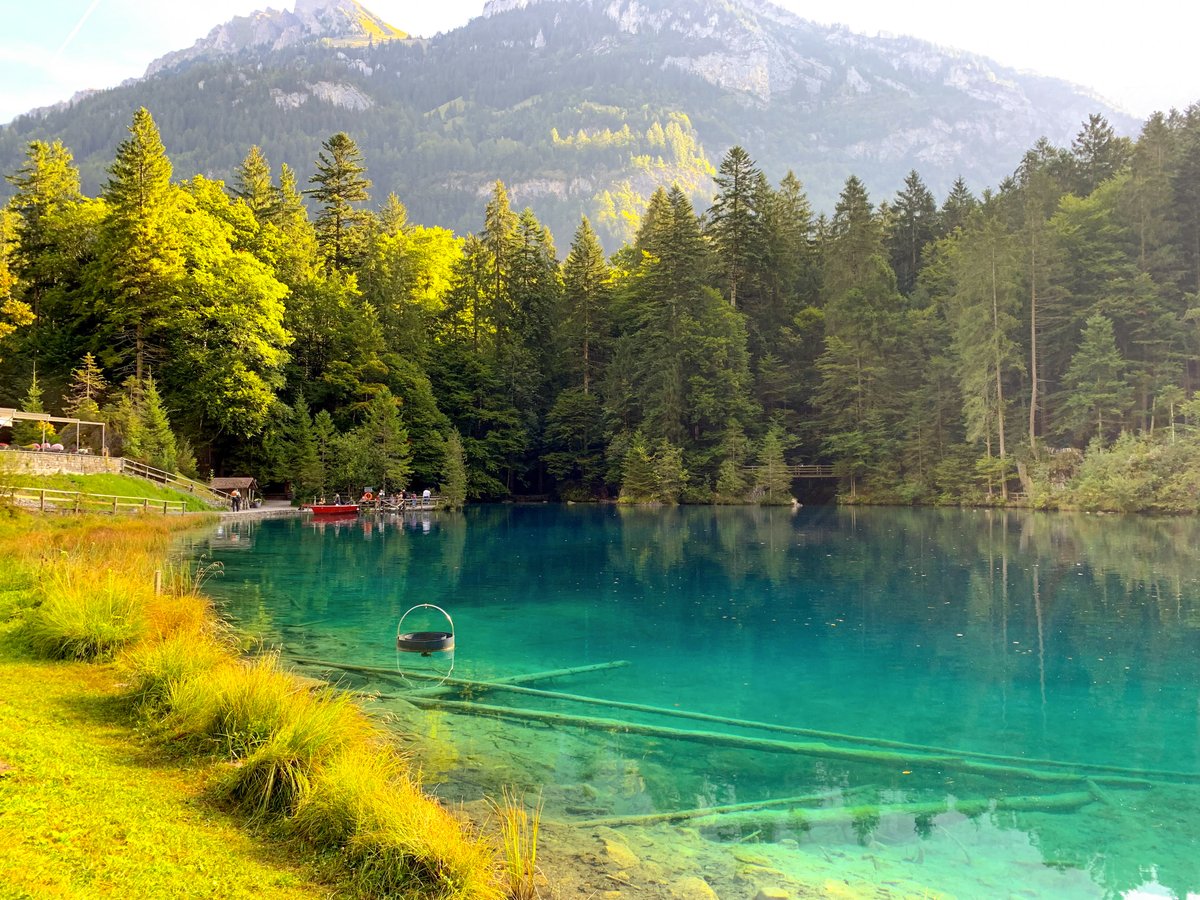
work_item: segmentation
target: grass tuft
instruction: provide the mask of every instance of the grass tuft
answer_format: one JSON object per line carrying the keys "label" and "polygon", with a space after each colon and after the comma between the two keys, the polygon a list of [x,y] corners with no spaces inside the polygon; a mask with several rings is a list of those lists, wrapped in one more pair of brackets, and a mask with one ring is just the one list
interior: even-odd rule
{"label": "grass tuft", "polygon": [[112,572],[95,581],[86,577],[78,568],[65,565],[45,575],[39,590],[40,602],[28,613],[23,634],[36,653],[53,659],[91,660],[106,659],[141,636],[143,624],[141,613],[147,591]]}
{"label": "grass tuft", "polygon": [[492,801],[492,806],[499,820],[504,858],[504,874],[508,889],[508,896],[514,900],[534,900],[538,899],[537,884],[537,847],[542,805],[540,797],[531,811],[527,809],[525,802],[506,787],[501,802]]}

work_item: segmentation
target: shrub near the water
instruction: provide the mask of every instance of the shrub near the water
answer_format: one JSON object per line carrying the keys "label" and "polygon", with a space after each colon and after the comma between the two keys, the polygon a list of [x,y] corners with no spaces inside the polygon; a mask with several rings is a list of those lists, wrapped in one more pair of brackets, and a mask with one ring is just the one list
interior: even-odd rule
{"label": "shrub near the water", "polygon": [[29,612],[24,629],[25,636],[35,651],[50,658],[86,660],[108,658],[117,650],[133,642],[140,636],[143,623],[141,614],[146,594],[145,588],[110,571],[98,579],[88,577],[74,566],[62,564],[43,578],[36,607]]}
{"label": "shrub near the water", "polygon": [[445,900],[498,900],[502,895],[494,877],[494,850],[423,792],[406,767],[389,747],[357,745],[334,757],[316,772],[309,790],[291,822],[301,834],[319,846],[339,846],[356,888],[370,896],[406,896]]}

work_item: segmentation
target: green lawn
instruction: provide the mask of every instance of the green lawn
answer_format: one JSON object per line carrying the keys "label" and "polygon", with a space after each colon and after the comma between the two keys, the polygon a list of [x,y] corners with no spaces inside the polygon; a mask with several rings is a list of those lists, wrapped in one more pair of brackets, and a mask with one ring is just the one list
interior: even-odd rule
{"label": "green lawn", "polygon": [[205,511],[211,508],[194,496],[136,477],[112,474],[43,476],[15,473],[2,473],[0,481],[11,486],[42,488],[67,491],[79,491],[95,494],[117,495],[155,500],[184,500],[189,511]]}
{"label": "green lawn", "polygon": [[317,884],[301,864],[263,836],[253,837],[201,796],[207,776],[203,763],[172,759],[138,736],[112,666],[30,660],[14,637],[9,611],[19,592],[0,590],[0,775],[0,898],[253,898],[257,900],[308,900],[333,896],[332,888]]}

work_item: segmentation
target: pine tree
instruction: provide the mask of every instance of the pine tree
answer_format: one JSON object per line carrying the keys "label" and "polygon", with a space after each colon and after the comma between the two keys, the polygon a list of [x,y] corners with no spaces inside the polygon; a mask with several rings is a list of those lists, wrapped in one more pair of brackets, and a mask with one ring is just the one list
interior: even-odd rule
{"label": "pine tree", "polygon": [[965,225],[970,214],[978,206],[978,202],[968,188],[963,178],[959,176],[954,182],[950,191],[945,200],[938,216],[937,236],[942,237],[952,234],[958,229]]}
{"label": "pine tree", "polygon": [[652,460],[654,475],[657,486],[656,496],[662,503],[675,504],[679,502],[687,486],[689,475],[684,466],[682,449],[664,440],[659,443]]}
{"label": "pine tree", "polygon": [[[58,438],[54,428],[49,422],[16,420],[13,425],[13,444],[20,446],[27,446],[31,444],[55,444]],[[21,403],[21,411],[29,413],[45,413],[42,390],[35,370],[26,394]]]}
{"label": "pine tree", "polygon": [[294,495],[303,500],[310,500],[324,496],[326,476],[321,459],[312,421],[305,398],[300,394],[292,406],[292,413],[289,454],[290,479],[293,483]]}
{"label": "pine tree", "polygon": [[604,259],[603,251],[588,219],[584,217],[576,231],[570,252],[563,266],[564,298],[566,309],[563,327],[564,340],[568,348],[568,358],[577,363],[583,394],[589,394],[594,372],[603,365],[611,298],[611,273]]}
{"label": "pine tree", "polygon": [[178,470],[178,453],[176,440],[171,428],[170,422],[153,378],[148,376],[145,380],[142,392],[142,406],[140,414],[144,432],[144,444],[142,450],[144,461],[149,465],[172,473]]}
{"label": "pine tree", "polygon": [[462,507],[465,503],[467,491],[467,473],[464,450],[462,440],[456,428],[451,430],[445,441],[445,456],[442,469],[442,478],[439,491],[446,506],[453,509]]}
{"label": "pine tree", "polygon": [[256,145],[251,147],[243,161],[235,170],[233,194],[245,202],[259,223],[263,223],[274,220],[279,215],[280,199],[279,192],[272,183],[270,166],[261,148]]}
{"label": "pine tree", "polygon": [[354,205],[368,200],[371,182],[364,177],[365,167],[362,163],[362,155],[355,142],[344,132],[338,132],[322,144],[323,150],[318,155],[315,174],[308,181],[319,186],[305,192],[313,197],[321,206],[316,222],[316,234],[329,266],[338,269],[348,268],[356,260],[361,242],[361,231],[367,217]]}
{"label": "pine tree", "polygon": [[755,193],[762,174],[746,151],[738,145],[726,152],[714,180],[718,189],[717,195],[708,213],[708,234],[713,243],[730,305],[737,308],[739,304],[739,291],[748,292],[755,286],[746,283],[760,268],[764,250],[760,208]]}
{"label": "pine tree", "polygon": [[317,458],[324,478],[321,490],[324,497],[324,491],[333,490],[337,448],[340,435],[329,412],[322,408],[313,418],[313,435]]}
{"label": "pine tree", "polygon": [[407,488],[412,469],[408,433],[401,420],[395,399],[388,389],[384,388],[369,401],[364,422],[353,433],[363,460],[362,477],[378,490],[391,491]]}
{"label": "pine tree", "polygon": [[1127,138],[1117,136],[1105,117],[1093,112],[1073,141],[1071,150],[1074,161],[1075,177],[1074,188],[1079,197],[1086,197],[1103,182],[1128,166],[1132,152],[1132,146]]}
{"label": "pine tree", "polygon": [[783,434],[778,427],[772,426],[765,434],[760,445],[756,475],[756,486],[760,494],[762,503],[768,505],[785,505],[792,503],[791,488],[791,477],[786,468],[783,449]]}
{"label": "pine tree", "polygon": [[1101,314],[1088,317],[1083,333],[1081,343],[1064,377],[1063,424],[1079,435],[1085,435],[1094,425],[1096,437],[1103,439],[1106,433],[1105,422],[1109,423],[1110,430],[1128,410],[1131,399],[1131,389],[1124,379],[1126,366],[1117,347],[1111,321]]}
{"label": "pine tree", "polygon": [[654,501],[658,495],[658,483],[653,461],[647,448],[644,436],[638,430],[631,438],[623,460],[620,502],[633,503],[642,503]]}
{"label": "pine tree", "polygon": [[102,371],[93,354],[89,352],[84,356],[80,366],[72,370],[72,378],[64,411],[70,416],[83,419],[95,419],[99,414],[102,401],[108,386]]}
{"label": "pine tree", "polygon": [[165,357],[166,330],[174,325],[178,313],[180,283],[185,273],[184,254],[178,217],[181,202],[179,190],[171,184],[172,167],[150,113],[143,107],[136,112],[129,130],[131,136],[119,146],[103,196],[110,212],[104,223],[96,283],[97,292],[104,298],[97,304],[117,354],[113,362],[123,362],[132,351],[135,378],[140,381],[144,377],[147,361]]}
{"label": "pine tree", "polygon": [[912,294],[921,267],[922,253],[926,245],[933,240],[937,232],[937,209],[934,197],[916,171],[912,170],[906,177],[903,189],[898,192],[891,208],[893,214],[887,242],[892,266],[896,276],[898,289],[905,297]]}

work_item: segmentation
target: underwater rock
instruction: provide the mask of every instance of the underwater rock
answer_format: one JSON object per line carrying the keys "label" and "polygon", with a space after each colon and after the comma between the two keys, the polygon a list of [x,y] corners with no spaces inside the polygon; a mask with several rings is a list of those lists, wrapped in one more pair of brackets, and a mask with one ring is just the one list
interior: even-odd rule
{"label": "underwater rock", "polygon": [[787,900],[791,896],[786,890],[776,887],[761,887],[755,896],[755,900]]}
{"label": "underwater rock", "polygon": [[687,876],[673,883],[670,888],[671,897],[677,900],[719,900],[718,896],[712,888],[704,879],[697,876]]}
{"label": "underwater rock", "polygon": [[623,870],[637,868],[641,863],[640,859],[620,840],[603,839],[605,854],[616,866]]}

